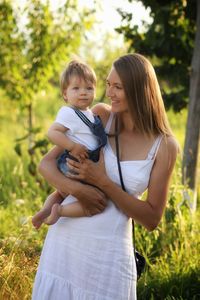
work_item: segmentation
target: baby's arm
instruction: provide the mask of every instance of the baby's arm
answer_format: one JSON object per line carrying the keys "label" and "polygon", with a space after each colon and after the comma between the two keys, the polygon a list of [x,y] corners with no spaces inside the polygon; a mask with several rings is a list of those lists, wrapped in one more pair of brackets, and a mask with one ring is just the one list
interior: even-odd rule
{"label": "baby's arm", "polygon": [[55,123],[52,124],[47,133],[47,135],[49,139],[53,144],[57,145],[62,148],[66,149],[69,151],[71,151],[73,148],[75,143],[68,138],[65,134],[65,132],[69,129],[60,124],[55,122]]}
{"label": "baby's arm", "polygon": [[60,147],[65,149],[69,151],[71,155],[78,159],[84,159],[88,157],[87,150],[87,148],[83,145],[73,142],[70,138],[65,135],[65,132],[69,129],[64,126],[56,122],[52,124],[48,131],[47,135],[51,142]]}

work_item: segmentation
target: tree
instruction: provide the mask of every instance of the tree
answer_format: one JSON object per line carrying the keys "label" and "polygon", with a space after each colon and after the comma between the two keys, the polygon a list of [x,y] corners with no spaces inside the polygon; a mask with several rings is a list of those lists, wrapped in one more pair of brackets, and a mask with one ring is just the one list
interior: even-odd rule
{"label": "tree", "polygon": [[200,1],[197,1],[197,19],[196,34],[193,54],[191,66],[190,84],[189,99],[188,116],[186,132],[184,151],[183,164],[183,178],[184,182],[188,183],[190,188],[193,190],[194,196],[193,209],[196,210],[196,192],[197,178],[196,176],[198,163],[197,162],[199,153],[198,152],[199,148],[200,126]]}
{"label": "tree", "polygon": [[[26,5],[23,11],[14,9],[10,1],[6,0],[0,2],[0,43],[1,41],[0,56],[1,67],[0,74],[0,85],[12,100],[18,100],[21,107],[26,108],[28,112],[28,132],[24,137],[19,139],[15,150],[20,154],[21,151],[20,146],[22,140],[28,138],[29,141],[30,167],[31,174],[35,173],[34,153],[36,148],[46,145],[46,140],[35,141],[34,136],[37,133],[39,129],[33,127],[33,106],[37,93],[43,89],[46,89],[49,81],[58,70],[62,62],[66,60],[70,56],[72,52],[79,48],[82,35],[84,29],[90,27],[92,23],[91,20],[92,16],[89,11],[83,9],[80,13],[76,0],[66,0],[63,6],[54,11],[50,10],[49,1],[31,0],[26,1]],[[26,23],[20,27],[20,14],[26,15]]]}
{"label": "tree", "polygon": [[18,70],[20,70],[23,64],[22,60],[20,59],[20,55],[24,46],[24,41],[23,36],[19,34],[16,17],[14,16],[13,9],[9,1],[4,1],[0,3],[0,46],[1,44],[0,51],[0,66],[1,64],[0,73],[0,86],[9,93],[11,99],[16,98],[14,99],[19,99],[22,92],[22,87],[19,86],[18,82],[22,82],[23,78],[22,73]]}
{"label": "tree", "polygon": [[[150,8],[150,14],[153,20],[152,24],[148,24],[144,21],[143,23],[144,29],[142,33],[137,26],[130,25],[134,14],[118,10],[122,17],[122,26],[116,30],[123,34],[126,40],[130,42],[130,51],[137,51],[149,57],[155,66],[158,75],[162,90],[166,108],[172,106],[175,111],[179,111],[188,105],[189,98],[189,112],[186,136],[186,141],[184,150],[183,171],[183,182],[188,184],[193,191],[196,191],[196,173],[198,152],[199,134],[199,129],[200,125],[199,118],[199,60],[199,45],[198,20],[196,26],[196,6],[198,1],[198,7],[200,1],[193,0],[189,1],[183,0],[174,1],[170,0],[166,1],[160,0],[143,0],[142,2],[145,8]],[[197,29],[195,45],[194,43],[195,33]],[[193,53],[193,61],[191,67],[191,59]],[[190,95],[189,92],[189,81],[190,83]],[[195,127],[193,123],[195,119]]]}

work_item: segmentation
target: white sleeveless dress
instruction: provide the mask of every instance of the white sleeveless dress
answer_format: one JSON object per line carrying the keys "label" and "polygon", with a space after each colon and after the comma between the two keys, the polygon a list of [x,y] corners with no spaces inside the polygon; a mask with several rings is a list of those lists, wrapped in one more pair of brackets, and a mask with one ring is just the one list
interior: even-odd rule
{"label": "white sleeveless dress", "polygon": [[[53,225],[49,228],[41,255],[33,289],[32,300],[136,300],[136,279],[137,279],[135,262],[133,253],[132,234],[132,221],[110,201],[105,210],[100,214],[91,217],[73,218],[62,217]],[[147,188],[151,171],[158,148],[162,137],[160,135],[155,141],[150,151],[146,160],[128,161],[122,161],[121,166],[124,181],[127,191],[138,198]],[[104,149],[104,156],[106,168],[106,172],[113,181],[120,185],[116,156],[108,142]],[[64,200],[63,204],[74,202],[76,200],[73,196],[69,196]],[[111,113],[105,130],[109,132],[113,117]]]}

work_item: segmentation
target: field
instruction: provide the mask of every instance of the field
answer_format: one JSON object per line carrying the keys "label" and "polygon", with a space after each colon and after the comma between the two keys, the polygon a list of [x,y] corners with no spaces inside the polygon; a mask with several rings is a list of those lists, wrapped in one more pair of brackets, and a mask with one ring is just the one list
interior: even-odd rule
{"label": "field", "polygon": [[[33,229],[31,223],[31,216],[42,204],[46,196],[51,190],[45,181],[37,173],[32,177],[28,171],[29,157],[27,153],[27,142],[22,142],[22,155],[18,156],[14,150],[15,144],[15,139],[25,135],[27,127],[27,115],[25,110],[20,109],[18,104],[7,99],[1,91],[0,118],[0,195],[0,218],[1,222],[0,231],[0,300],[21,300],[30,299],[32,286],[39,257],[47,228],[45,226],[38,232]],[[195,300],[200,299],[200,273],[199,252],[200,234],[199,209],[194,213],[190,208],[190,202],[192,198],[188,190],[181,183],[181,155],[180,153],[172,180],[167,208],[163,220],[157,229],[150,234],[138,225],[136,229],[136,246],[143,253],[147,260],[146,270],[138,284],[138,299],[146,300],[175,300]],[[41,93],[34,105],[34,124],[42,129],[37,133],[37,138],[44,138],[46,130],[53,119],[58,108],[62,103],[56,90],[52,89],[48,94]],[[168,114],[171,125],[182,148],[183,146],[187,111],[175,115],[171,110]],[[41,152],[36,152],[35,156],[36,164],[41,159]],[[200,190],[198,190],[198,198],[200,198]]]}

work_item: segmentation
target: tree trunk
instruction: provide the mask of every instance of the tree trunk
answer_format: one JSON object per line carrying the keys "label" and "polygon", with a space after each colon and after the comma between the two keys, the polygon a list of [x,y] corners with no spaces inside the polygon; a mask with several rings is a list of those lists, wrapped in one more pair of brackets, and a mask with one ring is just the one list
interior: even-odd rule
{"label": "tree trunk", "polygon": [[196,33],[194,49],[191,66],[190,86],[189,97],[188,115],[186,132],[184,150],[183,162],[182,171],[183,179],[183,183],[188,185],[188,186],[192,191],[194,196],[192,200],[192,210],[196,210],[197,200],[197,181],[198,151],[199,147],[200,125],[200,0],[197,0],[197,29]]}
{"label": "tree trunk", "polygon": [[28,109],[28,127],[29,125],[28,130],[29,133],[28,138],[28,152],[31,158],[32,161],[32,157],[34,153],[34,152],[32,148],[33,148],[34,141],[33,128],[33,120],[32,107],[32,103],[30,103],[30,105],[29,103],[27,107]]}

